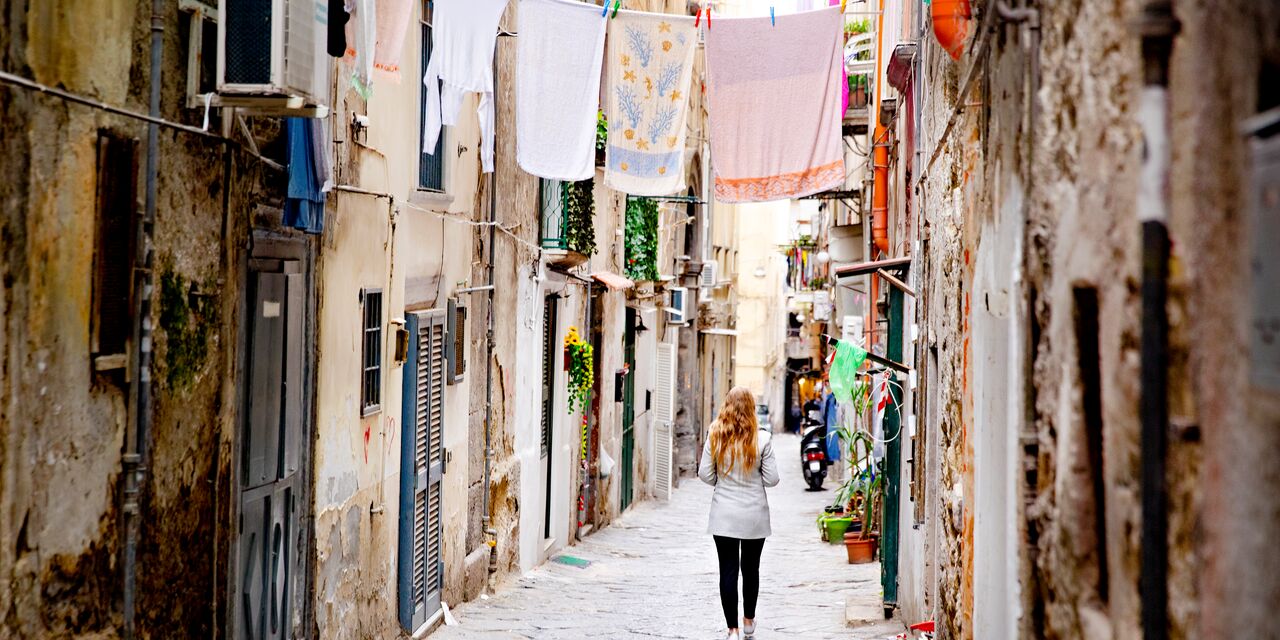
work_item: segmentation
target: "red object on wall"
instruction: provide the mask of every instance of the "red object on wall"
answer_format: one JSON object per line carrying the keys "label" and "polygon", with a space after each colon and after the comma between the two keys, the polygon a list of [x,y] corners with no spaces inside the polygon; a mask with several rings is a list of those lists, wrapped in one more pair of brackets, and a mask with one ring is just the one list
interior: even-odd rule
{"label": "red object on wall", "polygon": [[952,58],[958,60],[964,49],[965,43],[970,31],[971,9],[969,0],[934,0],[931,4],[931,15],[934,34],[939,43],[949,54]]}

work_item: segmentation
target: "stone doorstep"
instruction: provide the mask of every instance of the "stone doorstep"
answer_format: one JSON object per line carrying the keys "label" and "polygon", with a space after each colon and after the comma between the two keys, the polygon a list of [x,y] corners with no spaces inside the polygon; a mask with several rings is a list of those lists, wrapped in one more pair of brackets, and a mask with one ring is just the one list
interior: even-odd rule
{"label": "stone doorstep", "polygon": [[878,594],[855,593],[846,597],[845,612],[845,622],[847,627],[858,627],[873,624],[879,624],[885,621],[883,605]]}

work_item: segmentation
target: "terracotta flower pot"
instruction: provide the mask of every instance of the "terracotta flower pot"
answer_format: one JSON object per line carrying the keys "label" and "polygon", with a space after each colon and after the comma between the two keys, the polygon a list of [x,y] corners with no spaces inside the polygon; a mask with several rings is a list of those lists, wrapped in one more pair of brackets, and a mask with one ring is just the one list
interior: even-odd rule
{"label": "terracotta flower pot", "polygon": [[863,538],[860,533],[849,532],[844,535],[844,543],[846,547],[847,557],[849,564],[860,564],[872,562],[877,541],[873,538]]}

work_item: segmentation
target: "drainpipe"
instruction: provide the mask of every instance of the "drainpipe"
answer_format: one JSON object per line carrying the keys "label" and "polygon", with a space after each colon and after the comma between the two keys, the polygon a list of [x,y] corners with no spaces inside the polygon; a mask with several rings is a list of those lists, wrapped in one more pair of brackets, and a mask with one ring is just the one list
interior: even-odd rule
{"label": "drainpipe", "polygon": [[496,529],[492,528],[490,497],[490,477],[493,453],[492,444],[492,362],[494,347],[494,325],[496,214],[496,166],[495,172],[490,174],[490,197],[488,223],[489,230],[488,251],[486,342],[484,440],[484,459],[482,524],[490,550],[487,581],[487,588],[491,594],[495,588],[495,577],[497,572]]}
{"label": "drainpipe", "polygon": [[[881,254],[887,255],[889,251],[888,230],[888,172],[889,168],[888,155],[888,129],[882,124],[878,123],[875,129],[873,147],[873,189],[872,212],[872,237],[874,249]],[[879,107],[879,100],[877,100],[877,111]]]}
{"label": "drainpipe", "polygon": [[136,356],[132,393],[136,401],[133,427],[127,438],[122,468],[124,533],[123,574],[123,637],[127,640],[135,637],[136,579],[137,546],[140,533],[140,508],[139,499],[145,479],[151,435],[153,402],[151,385],[152,339],[151,306],[153,253],[151,249],[152,233],[156,215],[156,184],[158,168],[158,119],[160,115],[162,46],[163,42],[163,0],[152,0],[150,59],[150,95],[149,114],[152,119],[148,124],[145,187],[145,211],[137,232],[137,249],[134,266],[137,276],[134,292],[134,352]]}
{"label": "drainpipe", "polygon": [[1141,345],[1140,387],[1142,528],[1141,533],[1141,571],[1140,588],[1144,639],[1161,640],[1168,637],[1168,502],[1166,482],[1168,411],[1167,401],[1168,335],[1167,294],[1170,248],[1167,223],[1170,205],[1169,187],[1170,142],[1168,74],[1172,43],[1180,27],[1173,13],[1171,0],[1145,0],[1135,28],[1141,38],[1144,82],[1139,109],[1144,147],[1137,202],[1138,218],[1142,228]]}

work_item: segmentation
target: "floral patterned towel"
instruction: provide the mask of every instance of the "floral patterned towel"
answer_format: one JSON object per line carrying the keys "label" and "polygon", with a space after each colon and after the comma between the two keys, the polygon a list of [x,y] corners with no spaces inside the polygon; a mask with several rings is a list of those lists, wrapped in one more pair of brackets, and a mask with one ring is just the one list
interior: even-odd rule
{"label": "floral patterned towel", "polygon": [[660,196],[678,193],[686,188],[684,165],[687,114],[694,56],[697,46],[697,30],[692,17],[620,11],[609,23],[607,61],[608,76],[607,97],[608,137],[605,181],[610,188],[633,195]]}
{"label": "floral patterned towel", "polygon": [[775,25],[769,18],[719,19],[706,33],[707,95],[716,200],[723,202],[756,202],[798,197],[832,189],[842,184],[845,178],[841,137],[842,17],[838,6],[799,14],[777,16]]}

